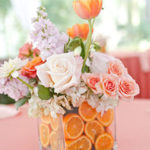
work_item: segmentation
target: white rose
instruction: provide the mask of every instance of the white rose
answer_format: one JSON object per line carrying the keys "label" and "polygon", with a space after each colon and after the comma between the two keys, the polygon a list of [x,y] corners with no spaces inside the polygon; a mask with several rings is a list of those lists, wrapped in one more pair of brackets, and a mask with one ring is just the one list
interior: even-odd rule
{"label": "white rose", "polygon": [[110,61],[114,61],[116,59],[111,56],[98,52],[92,52],[91,54],[92,62],[90,66],[90,68],[91,72],[96,73],[106,73],[108,68],[108,65]]}
{"label": "white rose", "polygon": [[44,86],[54,88],[56,93],[59,93],[72,86],[77,86],[79,83],[80,78],[81,74],[82,64],[83,61],[81,57],[79,56],[74,56],[74,54],[72,53],[67,53],[63,54],[57,54],[53,55],[48,58],[46,63],[41,65],[37,67],[37,75]]}

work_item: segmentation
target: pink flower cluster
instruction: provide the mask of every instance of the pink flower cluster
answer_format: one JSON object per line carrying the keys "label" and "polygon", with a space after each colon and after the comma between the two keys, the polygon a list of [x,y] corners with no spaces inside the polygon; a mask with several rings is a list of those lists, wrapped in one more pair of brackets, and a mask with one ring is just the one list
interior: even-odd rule
{"label": "pink flower cluster", "polygon": [[[24,97],[25,96],[27,96],[28,92],[29,92],[27,86],[23,84],[17,79],[13,78],[14,79],[5,78],[1,78],[0,81],[0,94],[4,94],[7,95],[13,99],[17,101],[18,100]],[[23,80],[28,82],[28,79],[24,77],[21,77]]]}
{"label": "pink flower cluster", "polygon": [[21,59],[29,58],[32,57],[30,58],[34,57],[39,56],[40,52],[39,49],[35,48],[32,47],[34,46],[30,43],[25,43],[19,50],[19,56],[17,56]]}
{"label": "pink flower cluster", "polygon": [[120,61],[116,59],[113,60],[109,59],[111,60],[107,62],[106,72],[92,73],[84,73],[82,76],[82,78],[87,85],[95,94],[99,94],[103,95],[107,98],[108,97],[115,98],[126,99],[130,100],[134,98],[134,96],[138,94],[139,92],[139,87],[136,83],[134,79],[128,74],[127,70],[121,62],[122,61]]}

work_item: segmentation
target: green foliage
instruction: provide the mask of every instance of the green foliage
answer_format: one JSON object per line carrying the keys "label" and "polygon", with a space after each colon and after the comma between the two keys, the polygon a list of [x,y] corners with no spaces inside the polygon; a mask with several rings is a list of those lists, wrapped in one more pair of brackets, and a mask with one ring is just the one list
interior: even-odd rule
{"label": "green foliage", "polygon": [[81,52],[80,56],[84,59],[85,55],[85,47],[83,41],[80,37],[76,37],[73,39],[69,39],[68,43],[65,45],[65,50],[64,48],[65,53],[70,51],[74,51],[77,47],[81,47]]}
{"label": "green foliage", "polygon": [[54,92],[52,91],[50,91],[50,89],[45,87],[42,85],[38,85],[38,95],[40,99],[44,100],[48,100],[53,96]]}
{"label": "green foliage", "polygon": [[6,95],[2,94],[0,94],[0,104],[11,104],[15,103],[15,100],[14,100]]}
{"label": "green foliage", "polygon": [[30,98],[31,98],[31,94],[29,93],[28,95],[22,98],[15,103],[16,109],[17,109],[22,106],[26,103],[27,103]]}

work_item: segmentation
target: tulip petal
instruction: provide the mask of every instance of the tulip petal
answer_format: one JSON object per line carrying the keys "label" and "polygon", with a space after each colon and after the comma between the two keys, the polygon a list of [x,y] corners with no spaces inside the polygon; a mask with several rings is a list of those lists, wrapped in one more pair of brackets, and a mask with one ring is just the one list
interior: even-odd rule
{"label": "tulip petal", "polygon": [[78,1],[74,1],[73,3],[73,7],[78,16],[84,19],[90,19],[90,15],[89,12],[90,14],[89,10],[82,2]]}

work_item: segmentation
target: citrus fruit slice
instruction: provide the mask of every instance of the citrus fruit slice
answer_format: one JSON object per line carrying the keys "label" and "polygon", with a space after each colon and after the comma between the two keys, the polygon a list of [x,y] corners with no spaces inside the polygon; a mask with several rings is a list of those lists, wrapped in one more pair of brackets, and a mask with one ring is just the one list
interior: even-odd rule
{"label": "citrus fruit slice", "polygon": [[65,138],[68,139],[76,139],[80,136],[81,136],[84,130],[84,123],[80,116],[76,114],[72,113],[73,114],[69,114],[64,117],[64,128]]}
{"label": "citrus fruit slice", "polygon": [[95,150],[111,150],[112,149],[114,144],[114,140],[112,136],[109,134],[107,133],[103,133],[105,134],[101,134],[96,140],[95,145]]}
{"label": "citrus fruit slice", "polygon": [[53,118],[50,114],[50,124],[52,129],[56,131],[57,130],[59,126],[59,122],[60,116],[57,116],[57,118]]}
{"label": "citrus fruit slice", "polygon": [[48,125],[46,124],[41,123],[40,126],[40,137],[41,143],[43,147],[48,147],[49,143],[49,136],[50,130]]}
{"label": "citrus fruit slice", "polygon": [[42,122],[46,124],[50,124],[52,129],[55,130],[57,130],[59,125],[59,116],[56,117],[58,118],[54,118],[49,114],[47,115],[42,115],[41,120]]}
{"label": "citrus fruit slice", "polygon": [[108,127],[112,122],[114,118],[114,113],[112,109],[108,109],[110,110],[105,111],[103,115],[102,116],[100,112],[97,116],[98,121],[103,125],[103,126]]}
{"label": "citrus fruit slice", "polygon": [[66,144],[66,150],[91,150],[92,146],[91,141],[87,138],[89,137],[83,136],[81,136],[81,137],[75,140],[71,141],[67,141]]}
{"label": "citrus fruit slice", "polygon": [[59,145],[58,142],[58,133],[56,131],[52,131],[50,135],[50,142],[51,150],[57,150]]}
{"label": "citrus fruit slice", "polygon": [[44,115],[44,113],[41,117],[41,121],[46,124],[50,124],[50,120],[51,122],[50,118],[50,114],[48,115]]}
{"label": "citrus fruit slice", "polygon": [[78,110],[80,115],[83,120],[89,122],[87,121],[91,121],[95,119],[97,115],[96,109],[93,109],[87,102],[83,102],[80,106]]}
{"label": "citrus fruit slice", "polygon": [[91,139],[92,143],[94,143],[96,139],[99,135],[104,133],[104,127],[96,120],[92,120],[94,121],[88,122],[86,123],[85,128],[85,132],[86,136],[87,136]]}

